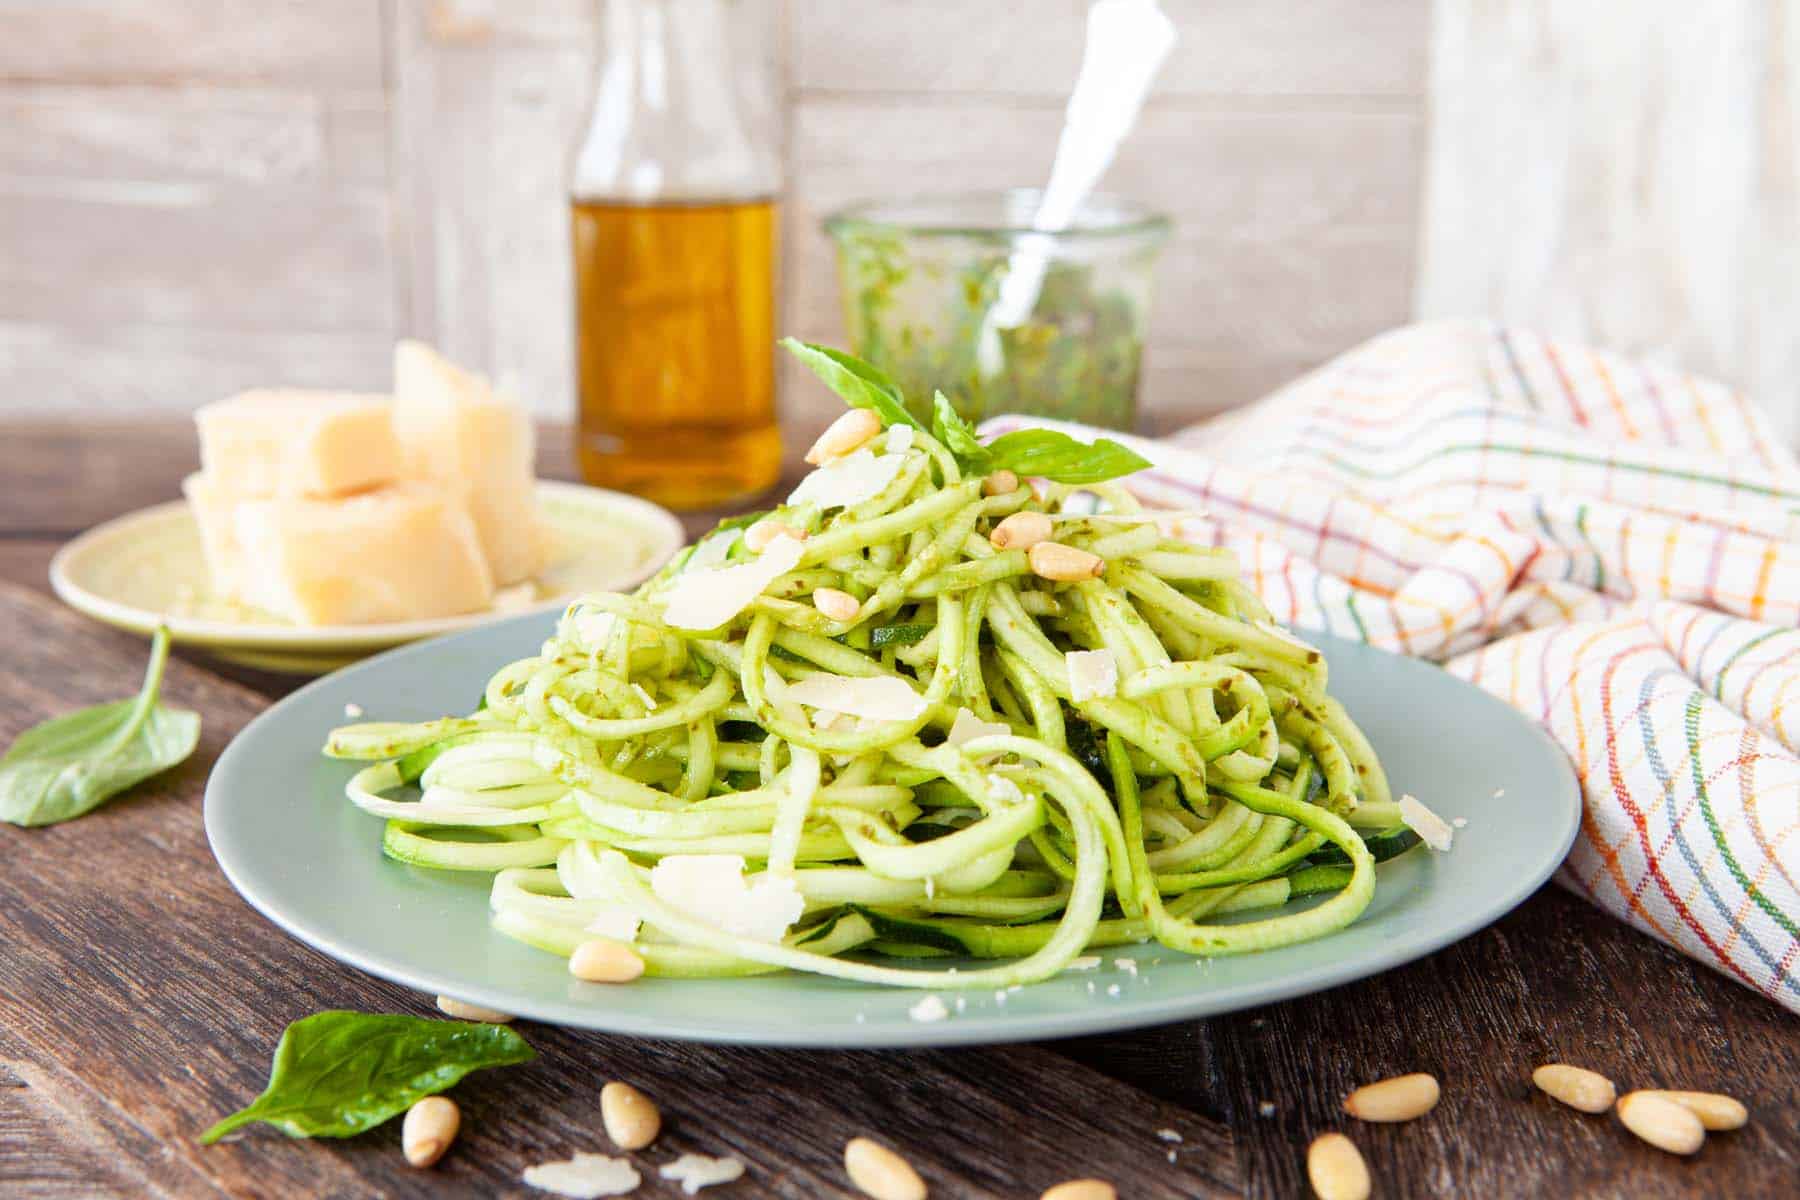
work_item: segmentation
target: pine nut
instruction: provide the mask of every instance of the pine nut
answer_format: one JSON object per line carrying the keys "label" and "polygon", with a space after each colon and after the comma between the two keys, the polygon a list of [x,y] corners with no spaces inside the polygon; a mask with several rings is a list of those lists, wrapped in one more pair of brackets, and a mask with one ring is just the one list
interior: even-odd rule
{"label": "pine nut", "polygon": [[436,999],[436,1005],[439,1010],[447,1015],[460,1020],[491,1023],[509,1023],[516,1019],[514,1015],[468,1003],[448,996],[439,995]]}
{"label": "pine nut", "polygon": [[841,590],[822,586],[812,593],[812,598],[815,608],[824,615],[835,621],[843,622],[853,620],[860,612],[860,603],[854,596]]}
{"label": "pine nut", "polygon": [[1109,1183],[1095,1179],[1078,1179],[1064,1182],[1053,1186],[1042,1193],[1040,1200],[1117,1200],[1117,1190]]}
{"label": "pine nut", "polygon": [[1618,1100],[1616,1110],[1621,1121],[1631,1132],[1650,1144],[1671,1153],[1687,1155],[1697,1152],[1705,1140],[1705,1128],[1696,1113],[1664,1095],[1649,1091],[1633,1091]]}
{"label": "pine nut", "polygon": [[1040,541],[1028,549],[1028,562],[1035,575],[1054,581],[1074,581],[1098,577],[1104,573],[1106,563],[1100,557],[1089,552],[1052,541]]}
{"label": "pine nut", "polygon": [[601,1112],[604,1128],[613,1142],[622,1150],[633,1151],[646,1147],[657,1137],[661,1127],[660,1111],[652,1100],[632,1085],[619,1081],[606,1083],[601,1092]]}
{"label": "pine nut", "polygon": [[1318,1200],[1367,1200],[1371,1193],[1371,1181],[1365,1162],[1354,1144],[1344,1134],[1333,1132],[1322,1135],[1313,1141],[1308,1150],[1307,1165],[1308,1176]]}
{"label": "pine nut", "polygon": [[870,409],[850,409],[838,418],[823,432],[804,456],[804,462],[815,465],[821,465],[852,452],[877,435],[881,429],[881,419]]}
{"label": "pine nut", "polygon": [[1009,495],[1020,487],[1019,477],[1012,470],[1002,469],[991,474],[984,479],[982,490],[984,496]]}
{"label": "pine nut", "polygon": [[1430,1111],[1440,1100],[1439,1082],[1431,1074],[1415,1073],[1392,1078],[1358,1088],[1344,1100],[1344,1109],[1351,1115],[1363,1121],[1388,1123],[1410,1121]]}
{"label": "pine nut", "polygon": [[569,961],[569,972],[582,980],[603,983],[625,983],[636,979],[644,973],[645,965],[642,959],[630,946],[615,940],[596,937],[577,946]]}
{"label": "pine nut", "polygon": [[1536,1068],[1532,1075],[1533,1082],[1539,1089],[1566,1105],[1587,1113],[1603,1113],[1613,1106],[1617,1091],[1612,1081],[1593,1071],[1567,1064],[1551,1063]]}
{"label": "pine nut", "polygon": [[805,540],[806,533],[783,522],[771,520],[763,520],[750,527],[743,536],[744,546],[751,551],[759,554],[776,537],[784,534],[798,540]]}
{"label": "pine nut", "polygon": [[1052,521],[1047,514],[1034,511],[1022,511],[1011,514],[996,524],[989,536],[990,543],[1001,550],[1028,549],[1047,540],[1052,536]]}
{"label": "pine nut", "polygon": [[846,1144],[844,1154],[845,1168],[853,1184],[865,1194],[877,1200],[926,1200],[927,1186],[911,1165],[895,1152],[866,1137],[856,1137]]}
{"label": "pine nut", "polygon": [[1748,1111],[1745,1105],[1730,1096],[1716,1093],[1673,1090],[1658,1090],[1651,1093],[1671,1100],[1695,1113],[1707,1131],[1726,1131],[1738,1129],[1747,1123]]}
{"label": "pine nut", "polygon": [[423,1097],[411,1106],[403,1119],[402,1146],[405,1159],[412,1167],[423,1168],[432,1166],[443,1156],[457,1135],[460,1125],[460,1111],[455,1102],[441,1095]]}

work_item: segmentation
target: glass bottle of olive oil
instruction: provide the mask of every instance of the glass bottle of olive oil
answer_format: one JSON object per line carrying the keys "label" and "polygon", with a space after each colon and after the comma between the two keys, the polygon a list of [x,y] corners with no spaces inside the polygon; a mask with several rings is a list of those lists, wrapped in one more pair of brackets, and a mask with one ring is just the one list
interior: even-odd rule
{"label": "glass bottle of olive oil", "polygon": [[593,113],[572,173],[571,214],[579,404],[577,457],[589,482],[630,491],[680,510],[722,505],[767,489],[779,475],[781,449],[773,395],[779,165],[773,44],[774,0],[604,0],[601,6],[602,65]]}

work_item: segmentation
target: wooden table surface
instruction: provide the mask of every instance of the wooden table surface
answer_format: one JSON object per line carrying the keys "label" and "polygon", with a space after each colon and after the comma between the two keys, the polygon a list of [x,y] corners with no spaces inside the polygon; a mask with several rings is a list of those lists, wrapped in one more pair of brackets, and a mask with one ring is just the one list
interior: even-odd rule
{"label": "wooden table surface", "polygon": [[[525,1164],[609,1146],[598,1124],[597,1092],[605,1079],[629,1078],[662,1103],[668,1130],[642,1164],[689,1150],[742,1157],[748,1177],[705,1196],[849,1196],[839,1157],[846,1138],[870,1132],[904,1150],[940,1197],[1031,1197],[1063,1177],[1109,1177],[1126,1197],[1305,1196],[1304,1147],[1318,1132],[1343,1127],[1365,1152],[1380,1196],[1774,1196],[1800,1193],[1800,1023],[1772,1003],[1658,945],[1551,885],[1489,929],[1409,967],[1281,1005],[1127,1034],[1037,1045],[913,1052],[804,1052],[647,1042],[520,1023],[541,1057],[529,1066],[476,1074],[456,1088],[466,1132],[448,1157],[430,1173],[404,1167],[396,1122],[353,1140],[290,1141],[265,1128],[223,1146],[199,1147],[194,1135],[261,1089],[273,1045],[286,1022],[325,1008],[432,1013],[431,1000],[366,976],[293,941],[238,899],[212,861],[201,828],[200,793],[215,756],[244,722],[299,682],[178,658],[168,671],[167,696],[204,714],[201,748],[187,764],[85,819],[41,830],[0,829],[0,1196],[522,1196]],[[0,745],[43,717],[131,692],[142,668],[143,644],[63,609],[48,596],[45,567],[58,544],[97,520],[173,496],[195,452],[185,423],[106,426],[0,425]],[[1622,1085],[1723,1089],[1750,1103],[1752,1123],[1683,1160],[1644,1146],[1615,1121],[1563,1109],[1530,1087],[1530,1069],[1553,1058],[1591,1065]],[[1353,1085],[1416,1069],[1438,1075],[1445,1097],[1433,1114],[1408,1126],[1351,1126],[1338,1104]],[[561,437],[546,438],[545,473],[569,474]],[[678,1195],[651,1171],[638,1195]]]}

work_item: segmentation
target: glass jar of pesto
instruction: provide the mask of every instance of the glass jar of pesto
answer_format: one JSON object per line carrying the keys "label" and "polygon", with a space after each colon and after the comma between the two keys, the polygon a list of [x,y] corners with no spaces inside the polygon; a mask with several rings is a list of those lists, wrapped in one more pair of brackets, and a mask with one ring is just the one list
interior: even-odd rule
{"label": "glass jar of pesto", "polygon": [[[851,206],[828,217],[823,226],[835,242],[846,326],[853,351],[892,375],[918,414],[928,421],[933,390],[942,390],[971,421],[1012,411],[1127,430],[1133,428],[1156,257],[1171,228],[1167,218],[1115,197],[1092,195],[1066,230],[1042,233],[1030,227],[1041,194],[1032,188],[879,201]],[[997,305],[1010,272],[1040,273],[1042,282],[1010,295],[1018,320],[999,314]]]}

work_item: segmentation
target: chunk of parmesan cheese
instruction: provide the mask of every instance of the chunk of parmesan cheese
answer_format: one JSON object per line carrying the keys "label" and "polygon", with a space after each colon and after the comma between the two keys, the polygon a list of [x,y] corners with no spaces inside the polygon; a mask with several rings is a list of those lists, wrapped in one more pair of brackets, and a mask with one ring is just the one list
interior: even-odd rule
{"label": "chunk of parmesan cheese", "polygon": [[1400,815],[1404,824],[1415,832],[1428,847],[1439,852],[1447,852],[1451,848],[1454,832],[1453,827],[1411,795],[1403,794],[1398,805]]}
{"label": "chunk of parmesan cheese", "polygon": [[352,624],[430,618],[477,611],[490,605],[495,587],[469,515],[452,497],[424,483],[402,482],[334,500],[290,497],[244,500],[236,506],[233,533],[244,564],[237,581],[243,601],[301,625]]}
{"label": "chunk of parmesan cheese", "polygon": [[787,500],[788,505],[815,504],[823,508],[854,506],[877,495],[897,477],[905,462],[903,454],[889,454],[878,457],[865,448],[816,469],[806,476]]}
{"label": "chunk of parmesan cheese", "polygon": [[745,1174],[745,1166],[739,1159],[728,1157],[715,1158],[688,1152],[659,1168],[660,1177],[678,1182],[687,1195],[697,1194],[702,1188],[735,1181]]}
{"label": "chunk of parmesan cheese", "polygon": [[547,1162],[528,1167],[523,1173],[523,1180],[528,1186],[578,1200],[596,1200],[600,1197],[623,1195],[635,1190],[641,1182],[641,1176],[628,1160],[592,1153],[575,1153],[571,1159]]}
{"label": "chunk of parmesan cheese", "polygon": [[936,994],[929,994],[910,1007],[908,1013],[911,1020],[918,1022],[933,1022],[945,1019],[949,1016],[949,1011],[943,1000]]}
{"label": "chunk of parmesan cheese", "polygon": [[392,401],[386,395],[294,390],[249,391],[200,408],[195,414],[204,476],[217,491],[235,499],[280,496],[338,497],[395,481],[401,472],[401,449],[395,435]]}
{"label": "chunk of parmesan cheese", "polygon": [[673,855],[662,858],[651,871],[651,890],[663,901],[684,914],[737,936],[768,943],[778,942],[804,910],[804,900],[789,876],[762,873],[746,881],[743,857],[735,855]]}
{"label": "chunk of parmesan cheese", "polygon": [[672,627],[698,630],[713,629],[728,622],[752,603],[774,581],[797,566],[803,553],[802,542],[784,534],[776,536],[755,559],[735,566],[687,572],[677,577],[666,594],[664,618]]}
{"label": "chunk of parmesan cheese", "polygon": [[897,424],[887,428],[884,445],[889,455],[901,455],[913,447],[915,431],[911,425]]}
{"label": "chunk of parmesan cheese", "polygon": [[946,743],[951,746],[960,746],[975,739],[988,736],[1009,735],[1013,730],[1004,723],[983,721],[966,708],[959,708],[947,736]]}
{"label": "chunk of parmesan cheese", "polygon": [[881,721],[909,721],[921,716],[928,708],[925,699],[903,680],[892,675],[860,678],[821,674],[787,685],[787,700],[831,712]]}
{"label": "chunk of parmesan cheese", "polygon": [[572,642],[591,653],[598,653],[604,650],[616,625],[617,619],[614,614],[573,604],[563,618],[558,631],[559,638]]}
{"label": "chunk of parmesan cheese", "polygon": [[1072,699],[1077,703],[1092,699],[1115,696],[1118,686],[1118,670],[1116,660],[1111,650],[1067,651],[1065,656]]}

